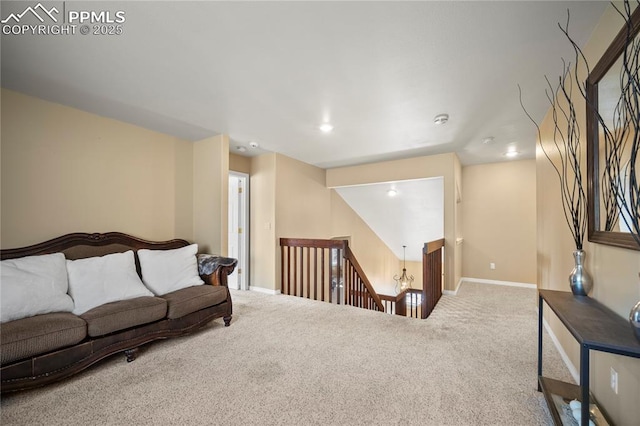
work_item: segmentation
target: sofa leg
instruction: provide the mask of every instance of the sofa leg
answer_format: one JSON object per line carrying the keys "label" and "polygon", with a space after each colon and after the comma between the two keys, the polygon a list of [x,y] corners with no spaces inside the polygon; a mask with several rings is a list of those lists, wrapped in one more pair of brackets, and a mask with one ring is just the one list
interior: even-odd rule
{"label": "sofa leg", "polygon": [[127,362],[131,362],[135,360],[137,357],[139,350],[139,348],[137,347],[135,348],[129,349],[124,351],[124,352],[126,356]]}
{"label": "sofa leg", "polygon": [[228,317],[223,317],[224,323],[226,327],[230,326],[230,321],[231,323],[232,316],[226,316]]}

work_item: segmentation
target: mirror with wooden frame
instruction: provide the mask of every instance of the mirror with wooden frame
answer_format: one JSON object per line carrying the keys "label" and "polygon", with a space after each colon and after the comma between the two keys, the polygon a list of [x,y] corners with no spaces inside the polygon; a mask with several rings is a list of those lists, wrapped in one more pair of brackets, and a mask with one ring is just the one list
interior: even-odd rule
{"label": "mirror with wooden frame", "polygon": [[[619,200],[633,199],[637,194],[637,184],[640,180],[637,166],[630,167],[631,159],[637,158],[638,99],[640,95],[637,85],[629,84],[629,72],[638,74],[638,53],[640,21],[640,6],[633,13],[586,79],[587,123],[588,223],[588,239],[592,242],[639,250],[640,246],[633,237],[632,232],[629,210],[620,209]],[[635,191],[629,186],[629,182],[635,182]],[[635,179],[629,179],[629,173],[635,175]],[[612,187],[616,181],[616,192]],[[626,72],[623,68],[626,62]]]}

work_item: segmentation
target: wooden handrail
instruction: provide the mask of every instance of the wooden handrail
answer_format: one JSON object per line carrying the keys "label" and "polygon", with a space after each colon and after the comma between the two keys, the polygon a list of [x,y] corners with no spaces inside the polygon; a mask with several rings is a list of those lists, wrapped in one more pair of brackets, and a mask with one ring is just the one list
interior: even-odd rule
{"label": "wooden handrail", "polygon": [[422,299],[418,297],[418,295],[422,296],[423,291],[420,289],[408,288],[398,294],[393,296],[392,295],[378,294],[385,307],[385,312],[401,316],[406,316],[418,319],[422,318],[421,311],[422,313],[422,302],[418,306],[417,301]]}
{"label": "wooden handrail", "polygon": [[314,239],[286,238],[280,238],[280,246],[300,247],[315,248],[327,248],[344,249],[347,244],[347,240],[336,240]]}
{"label": "wooden handrail", "polygon": [[[423,244],[423,278],[422,289],[416,289],[410,288],[395,296],[385,295],[378,295],[385,306],[386,311],[398,315],[416,318],[426,319],[431,313],[442,295],[442,273],[443,251],[445,244],[445,239],[440,239]],[[421,294],[421,298],[417,297]]]}
{"label": "wooden handrail", "polygon": [[[379,297],[350,249],[346,240],[303,239],[298,238],[280,238],[281,254],[281,293],[324,301],[328,294],[328,302],[333,302],[333,290],[336,289],[337,303],[343,303],[368,309],[384,311],[384,307]],[[344,300],[340,300],[340,289],[344,285]],[[332,263],[335,258],[340,259],[336,264]]]}
{"label": "wooden handrail", "polygon": [[430,242],[424,244],[423,251],[424,254],[428,254],[433,252],[443,247],[444,247],[445,242],[444,238],[442,239],[441,239]]}
{"label": "wooden handrail", "polygon": [[357,274],[364,285],[369,294],[372,298],[378,308],[377,310],[384,312],[384,307],[381,301],[379,296],[369,281],[350,248],[345,240],[345,244],[344,255],[345,259],[352,264]]}
{"label": "wooden handrail", "polygon": [[[281,252],[281,292],[285,294],[309,298],[324,301],[326,297],[332,303],[332,290],[331,286],[338,274],[333,270],[331,259],[335,249],[339,255],[344,246],[345,242],[341,240],[326,240],[310,239],[280,238]],[[313,278],[311,274],[311,260],[313,256]],[[305,295],[304,279],[306,275],[306,293]],[[305,252],[307,262],[305,271]],[[313,280],[313,287],[310,286]]]}
{"label": "wooden handrail", "polygon": [[427,318],[431,313],[442,296],[442,271],[443,253],[445,240],[441,239],[424,244],[423,251],[423,278],[422,301],[422,309],[421,315],[423,319]]}
{"label": "wooden handrail", "polygon": [[[442,282],[444,238],[423,244],[423,281],[422,290],[408,289],[396,296],[378,295],[350,248],[347,240],[335,240],[288,238],[280,238],[282,261],[281,262],[282,293],[319,300],[333,302],[333,288],[337,289],[335,302],[380,311],[394,311],[398,315],[427,318],[432,311],[442,295]],[[407,298],[408,293],[412,293],[411,300],[417,298],[416,294],[421,293],[420,309],[415,305],[416,301],[411,302],[410,313],[408,313]],[[340,294],[340,288],[344,288],[343,299]],[[334,259],[340,259],[334,265]]]}
{"label": "wooden handrail", "polygon": [[[396,302],[400,298],[400,294],[391,296],[393,295],[382,294],[378,294],[381,301],[385,301]],[[401,293],[402,294],[405,292]]]}
{"label": "wooden handrail", "polygon": [[406,316],[407,311],[406,306],[406,296],[410,290],[407,288],[398,294],[393,296],[389,295],[381,294],[379,296],[384,306],[386,313],[394,313],[401,316]]}

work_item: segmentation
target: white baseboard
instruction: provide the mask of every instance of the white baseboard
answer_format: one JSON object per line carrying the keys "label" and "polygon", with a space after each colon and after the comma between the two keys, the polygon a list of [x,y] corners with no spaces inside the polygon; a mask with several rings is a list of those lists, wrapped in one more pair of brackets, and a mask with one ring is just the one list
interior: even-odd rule
{"label": "white baseboard", "polygon": [[544,327],[547,332],[551,338],[562,359],[569,370],[575,382],[579,384],[580,382],[580,377],[578,371],[561,345],[559,341],[553,332],[550,326],[547,321],[543,318]]}
{"label": "white baseboard", "polygon": [[534,289],[538,289],[537,288],[536,284],[505,281],[494,280],[474,278],[466,277],[461,277],[461,281],[471,282],[485,284],[497,285],[517,287]]}
{"label": "white baseboard", "polygon": [[458,292],[463,280],[463,278],[461,278],[457,284],[455,290],[443,290],[442,294],[443,293],[445,295],[450,295],[454,296],[457,295]]}
{"label": "white baseboard", "polygon": [[248,290],[253,291],[265,294],[273,295],[277,295],[281,294],[281,291],[279,290],[270,289],[259,287],[254,286],[250,286]]}

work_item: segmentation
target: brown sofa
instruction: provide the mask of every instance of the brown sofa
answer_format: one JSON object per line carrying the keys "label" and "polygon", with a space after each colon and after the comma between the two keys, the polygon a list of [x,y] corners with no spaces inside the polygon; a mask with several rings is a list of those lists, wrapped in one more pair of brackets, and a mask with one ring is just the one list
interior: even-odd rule
{"label": "brown sofa", "polygon": [[[222,317],[226,327],[230,324],[232,312],[232,301],[227,285],[227,276],[232,273],[237,263],[235,259],[217,257],[209,255],[198,255],[199,274],[206,284],[185,288],[160,296],[147,296],[104,304],[77,316],[69,312],[49,313],[6,322],[0,325],[1,356],[1,393],[33,388],[63,379],[81,371],[109,355],[124,352],[129,363],[136,358],[139,346],[154,340],[183,335],[198,329],[214,319]],[[0,250],[1,260],[62,252],[68,260],[81,259],[132,250],[147,249],[169,250],[188,246],[189,242],[179,239],[161,242],[146,241],[122,233],[113,232],[102,234],[73,233],[35,245],[21,248]],[[137,253],[135,258],[137,273],[142,276]]]}

